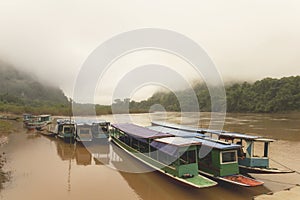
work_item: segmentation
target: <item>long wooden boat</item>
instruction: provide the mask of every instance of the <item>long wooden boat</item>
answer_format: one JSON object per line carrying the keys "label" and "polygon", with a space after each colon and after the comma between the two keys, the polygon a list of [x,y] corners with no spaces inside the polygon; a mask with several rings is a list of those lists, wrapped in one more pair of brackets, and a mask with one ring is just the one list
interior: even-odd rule
{"label": "long wooden boat", "polygon": [[198,142],[187,138],[175,137],[170,134],[158,132],[139,126],[132,124],[113,124],[110,126],[114,129],[110,133],[111,140],[118,146],[130,155],[156,170],[186,185],[198,188],[204,188],[214,186],[218,183],[198,174],[197,149]]}
{"label": "long wooden boat", "polygon": [[199,154],[198,163],[199,173],[215,179],[221,181],[237,185],[250,187],[262,185],[264,182],[257,180],[239,174],[239,169],[237,155],[241,145],[231,144],[229,143],[211,139],[202,134],[198,133],[179,130],[158,126],[150,126],[149,129],[157,131],[174,135],[178,137],[191,138],[198,142],[202,145],[197,146]]}
{"label": "long wooden boat", "polygon": [[[214,130],[202,128],[197,128],[191,127],[175,124],[163,122],[152,122],[152,125],[165,127],[190,132],[198,133],[203,135],[203,134],[211,138],[215,138],[218,140],[222,140],[231,143],[240,145],[240,149],[238,152],[238,162],[241,172],[249,173],[247,172],[256,173],[291,173],[295,171],[288,169],[283,169],[273,168],[269,166],[269,149],[270,143],[275,141],[272,139],[264,138],[260,136],[256,136],[240,133],[218,130]],[[254,143],[263,143],[264,147],[263,154],[260,156],[254,155]]]}

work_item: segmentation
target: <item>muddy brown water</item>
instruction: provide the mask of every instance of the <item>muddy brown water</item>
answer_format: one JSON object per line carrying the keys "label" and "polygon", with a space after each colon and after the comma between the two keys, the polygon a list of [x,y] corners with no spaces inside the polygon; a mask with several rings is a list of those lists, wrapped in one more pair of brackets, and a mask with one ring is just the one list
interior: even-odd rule
{"label": "muddy brown water", "polygon": [[[220,184],[215,187],[203,189],[193,189],[180,184],[167,177],[155,171],[150,171],[148,167],[128,155],[117,147],[109,143],[101,144],[91,144],[87,146],[80,144],[67,144],[58,139],[43,136],[36,132],[29,132],[21,128],[19,132],[10,134],[8,144],[1,147],[1,151],[5,151],[7,160],[4,170],[11,172],[11,180],[4,184],[4,188],[0,193],[0,198],[5,200],[62,199],[78,200],[85,199],[141,199],[145,200],[162,199],[207,199],[220,200],[228,199],[233,200],[250,199],[254,196],[272,191],[276,191],[291,187],[296,184],[300,184],[300,177],[299,173],[287,174],[249,174],[265,182],[264,186],[245,188],[227,184]],[[292,114],[227,114],[225,125],[225,130],[244,132],[262,135],[278,140],[270,145],[271,165],[282,167],[278,163],[300,172],[300,113]],[[149,125],[153,115],[143,114],[135,114],[130,116],[133,122],[144,126]],[[167,113],[167,121],[177,123],[181,121],[180,113]],[[210,113],[201,113],[200,126],[207,127],[210,117]],[[116,116],[108,115],[99,118],[114,122]],[[187,121],[194,122],[198,120],[192,113]],[[144,171],[146,173],[131,173]]]}

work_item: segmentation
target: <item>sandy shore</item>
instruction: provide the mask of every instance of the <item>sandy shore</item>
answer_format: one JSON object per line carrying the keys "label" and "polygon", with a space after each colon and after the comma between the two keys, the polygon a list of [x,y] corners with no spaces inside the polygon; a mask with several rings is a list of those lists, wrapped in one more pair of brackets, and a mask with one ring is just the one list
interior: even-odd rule
{"label": "sandy shore", "polygon": [[254,196],[254,200],[293,200],[300,199],[300,185],[298,185],[294,187],[289,189],[277,192],[273,194],[266,194],[255,197]]}

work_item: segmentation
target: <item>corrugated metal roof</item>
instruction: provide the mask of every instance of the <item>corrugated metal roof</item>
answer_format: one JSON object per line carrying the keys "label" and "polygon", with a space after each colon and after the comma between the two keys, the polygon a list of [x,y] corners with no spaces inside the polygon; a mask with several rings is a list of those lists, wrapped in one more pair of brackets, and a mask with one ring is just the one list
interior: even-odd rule
{"label": "corrugated metal roof", "polygon": [[152,130],[151,130],[147,128],[132,124],[126,123],[122,123],[120,124],[112,124],[111,126],[120,130],[126,133],[135,137],[143,138],[148,139],[152,138],[169,137],[174,135],[166,133],[159,132]]}

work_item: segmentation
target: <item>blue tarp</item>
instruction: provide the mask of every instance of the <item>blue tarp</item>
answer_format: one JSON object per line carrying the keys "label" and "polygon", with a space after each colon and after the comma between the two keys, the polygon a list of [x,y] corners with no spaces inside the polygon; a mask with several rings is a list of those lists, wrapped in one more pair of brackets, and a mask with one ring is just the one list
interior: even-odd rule
{"label": "blue tarp", "polygon": [[155,126],[148,126],[150,127],[146,127],[152,130],[158,131],[159,132],[168,133],[178,137],[188,138],[192,138],[197,136],[201,137],[205,137],[205,135],[200,133],[193,132],[180,130],[176,129],[168,128],[169,127]]}
{"label": "blue tarp", "polygon": [[187,148],[192,145],[200,145],[201,143],[197,141],[194,140],[194,138],[190,138],[174,137],[167,137],[163,138],[155,139],[156,140],[152,141],[150,145],[153,147],[154,147],[159,150],[172,156],[177,156],[180,148]]}
{"label": "blue tarp", "polygon": [[177,157],[179,148],[180,147],[168,144],[155,141],[152,141],[150,145],[155,148],[167,154],[172,156]]}
{"label": "blue tarp", "polygon": [[159,132],[142,127],[137,125],[127,123],[123,123],[121,124],[112,124],[111,126],[124,132],[134,137],[149,139],[152,138],[150,139],[165,137],[170,137],[174,135],[166,133]]}

